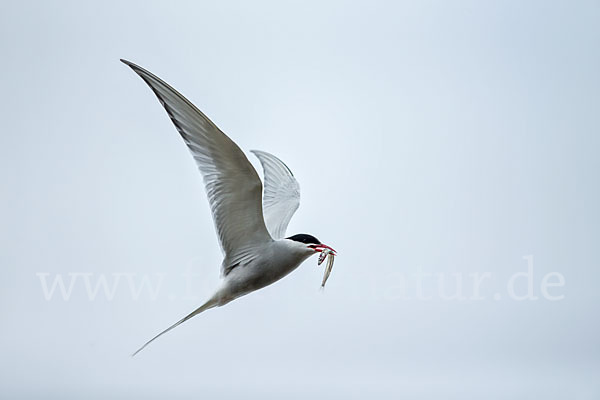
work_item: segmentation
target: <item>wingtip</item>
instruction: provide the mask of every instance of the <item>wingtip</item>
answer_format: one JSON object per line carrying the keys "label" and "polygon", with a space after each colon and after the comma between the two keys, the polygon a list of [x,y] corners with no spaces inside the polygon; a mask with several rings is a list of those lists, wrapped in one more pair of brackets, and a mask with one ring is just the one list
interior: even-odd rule
{"label": "wingtip", "polygon": [[265,152],[263,152],[259,150],[249,150],[251,154],[252,153],[262,164],[261,157],[261,155]]}
{"label": "wingtip", "polygon": [[139,68],[136,64],[132,62],[122,58],[121,57],[120,61],[133,69]]}
{"label": "wingtip", "polygon": [[253,149],[255,150],[250,150],[251,154],[252,153],[259,158],[261,157],[259,156],[272,156],[271,154],[265,151],[259,150]]}
{"label": "wingtip", "polygon": [[266,159],[272,162],[280,163],[289,173],[292,177],[294,176],[292,172],[288,166],[280,159],[276,156],[272,154],[265,151],[257,150],[250,150],[261,162],[262,165],[265,160],[263,159]]}

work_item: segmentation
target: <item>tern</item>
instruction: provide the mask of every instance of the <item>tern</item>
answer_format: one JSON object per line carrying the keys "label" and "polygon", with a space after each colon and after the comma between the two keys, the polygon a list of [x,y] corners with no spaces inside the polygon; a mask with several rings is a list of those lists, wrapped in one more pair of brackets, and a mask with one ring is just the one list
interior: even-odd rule
{"label": "tern", "polygon": [[206,302],[186,316],[151,339],[135,352],[134,356],[159,337],[193,317],[209,309],[222,306],[237,298],[267,286],[286,276],[312,255],[324,252],[336,254],[335,250],[308,234],[298,234],[284,238],[289,221],[299,206],[300,198],[299,185],[289,168],[278,158],[266,152],[255,150],[250,151],[260,160],[264,174],[264,187],[256,171],[240,148],[194,105],[176,90],[152,73],[129,61],[120,59],[145,81],[161,103],[192,155],[202,175],[216,231],[224,257],[221,266],[222,284]]}

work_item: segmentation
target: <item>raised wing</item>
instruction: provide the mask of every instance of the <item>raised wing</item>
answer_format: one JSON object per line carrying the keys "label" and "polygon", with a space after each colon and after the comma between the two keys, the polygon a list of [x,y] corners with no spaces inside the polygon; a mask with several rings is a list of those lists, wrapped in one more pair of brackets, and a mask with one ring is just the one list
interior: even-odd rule
{"label": "raised wing", "polygon": [[263,151],[254,150],[250,151],[255,154],[260,161],[264,171],[264,185],[263,208],[264,218],[268,231],[274,239],[279,239],[284,237],[288,225],[293,215],[299,206],[300,200],[300,188],[290,169],[279,159],[273,155]]}
{"label": "raised wing", "polygon": [[259,177],[255,170],[239,147],[187,99],[166,83],[151,73],[129,61],[121,60],[135,71],[151,88],[168,114],[193,156],[203,177],[216,229],[225,258],[223,268],[227,272],[235,265],[249,256],[253,247],[272,240],[266,228],[262,212],[261,197],[262,185]]}

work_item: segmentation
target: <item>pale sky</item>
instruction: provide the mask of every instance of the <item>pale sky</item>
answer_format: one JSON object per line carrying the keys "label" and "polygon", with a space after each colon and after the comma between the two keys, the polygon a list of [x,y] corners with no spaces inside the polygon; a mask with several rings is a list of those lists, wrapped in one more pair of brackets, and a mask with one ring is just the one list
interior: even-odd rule
{"label": "pale sky", "polygon": [[[600,395],[599,254],[600,150],[600,5],[597,1],[231,2],[30,2],[0,3],[0,48],[3,97],[0,101],[1,264],[6,274],[0,282],[0,398],[248,398],[346,399],[363,397],[426,399],[597,399]],[[287,233],[310,233],[340,252],[325,290],[319,291],[323,271],[314,256],[282,281],[193,319],[161,338],[133,359],[128,356],[151,337],[200,305],[218,284],[221,257],[200,175],[179,136],[149,88],[119,58],[129,59],[161,77],[187,96],[242,148],[263,176],[249,149],[267,150],[285,161],[301,184],[302,201]],[[68,299],[43,291],[58,277],[73,287]],[[101,288],[92,300],[88,294],[102,278],[115,290],[109,297]]]}

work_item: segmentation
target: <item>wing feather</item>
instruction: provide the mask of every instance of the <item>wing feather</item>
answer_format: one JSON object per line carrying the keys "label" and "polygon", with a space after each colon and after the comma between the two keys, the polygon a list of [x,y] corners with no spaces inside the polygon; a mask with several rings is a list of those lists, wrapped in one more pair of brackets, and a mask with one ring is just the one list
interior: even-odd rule
{"label": "wing feather", "polygon": [[284,238],[287,227],[292,217],[298,208],[300,201],[300,189],[299,185],[290,169],[277,157],[267,152],[255,150],[250,150],[260,160],[264,173],[264,183],[263,210],[265,223],[269,232],[274,239]]}
{"label": "wing feather", "polygon": [[135,71],[151,88],[168,114],[195,160],[203,178],[213,218],[220,244],[225,256],[223,270],[229,272],[230,267],[248,254],[249,249],[272,240],[267,230],[263,217],[261,198],[262,184],[256,171],[238,146],[227,136],[207,117],[186,98],[158,77],[129,61],[121,60]]}

